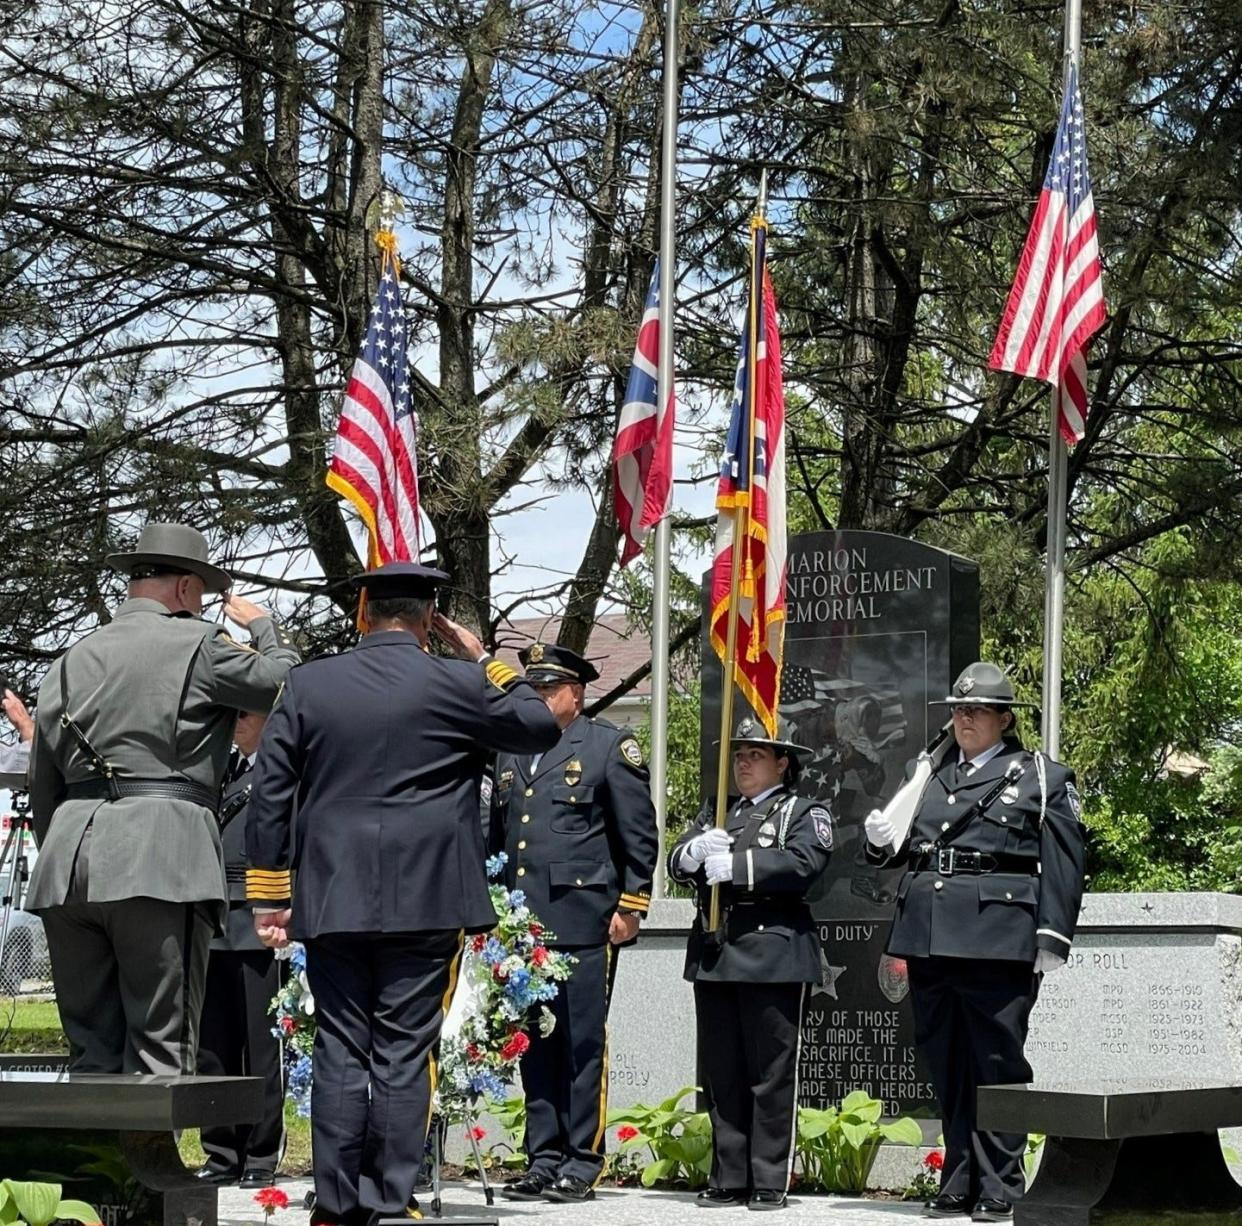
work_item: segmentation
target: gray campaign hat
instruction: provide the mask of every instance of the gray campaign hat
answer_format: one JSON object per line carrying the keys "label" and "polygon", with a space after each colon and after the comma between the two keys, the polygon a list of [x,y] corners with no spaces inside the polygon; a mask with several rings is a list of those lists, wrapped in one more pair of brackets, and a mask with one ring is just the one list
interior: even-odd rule
{"label": "gray campaign hat", "polygon": [[203,580],[208,592],[223,592],[232,586],[232,577],[224,570],[209,562],[206,538],[192,527],[183,524],[150,522],[143,527],[136,550],[108,555],[105,561],[108,566],[132,577],[142,577],[141,569],[148,566],[156,570],[168,569],[195,574]]}
{"label": "gray campaign hat", "polygon": [[928,705],[960,705],[1010,707],[1036,707],[1035,703],[1015,700],[1012,684],[1001,668],[989,662],[980,661],[971,664],[959,675],[949,696],[942,700],[935,700]]}
{"label": "gray campaign hat", "polygon": [[752,716],[746,715],[738,724],[730,743],[731,748],[746,744],[772,747],[778,756],[793,755],[795,758],[812,754],[812,750],[793,741],[790,723],[783,719],[778,719],[777,737],[770,737],[765,726]]}

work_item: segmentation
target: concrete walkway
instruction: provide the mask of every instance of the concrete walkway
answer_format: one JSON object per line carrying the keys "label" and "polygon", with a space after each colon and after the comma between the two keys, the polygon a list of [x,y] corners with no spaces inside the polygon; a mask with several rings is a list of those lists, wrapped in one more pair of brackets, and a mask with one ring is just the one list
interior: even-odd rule
{"label": "concrete walkway", "polygon": [[[765,1219],[744,1209],[697,1211],[692,1193],[650,1191],[642,1189],[601,1189],[593,1202],[581,1206],[506,1202],[497,1196],[495,1206],[486,1208],[479,1184],[450,1183],[443,1186],[444,1221],[460,1226],[472,1221],[491,1220],[506,1226],[633,1226],[725,1226],[729,1223],[771,1222],[771,1226],[820,1226],[835,1222],[843,1226],[891,1226],[920,1219],[921,1204],[831,1196],[792,1196],[786,1211]],[[264,1213],[254,1202],[254,1192],[227,1187],[219,1193],[219,1219],[222,1226],[260,1226]],[[275,1212],[270,1226],[302,1226],[308,1217],[301,1207],[310,1183],[309,1179],[283,1180],[278,1184],[289,1196],[290,1208]],[[430,1195],[419,1195],[428,1222],[430,1218]]]}

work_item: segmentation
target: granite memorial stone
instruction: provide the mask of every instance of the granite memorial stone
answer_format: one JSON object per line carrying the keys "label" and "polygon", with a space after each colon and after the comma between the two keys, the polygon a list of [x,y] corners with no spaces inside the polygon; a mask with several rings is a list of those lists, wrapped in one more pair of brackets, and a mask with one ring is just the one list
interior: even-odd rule
{"label": "granite memorial stone", "polygon": [[[793,536],[788,543],[786,650],[779,712],[793,724],[797,740],[815,750],[803,772],[798,791],[826,802],[833,813],[835,846],[830,867],[809,898],[824,942],[823,979],[810,995],[803,1041],[802,1098],[807,1105],[829,1106],[857,1088],[883,1100],[890,1112],[931,1111],[932,1093],[926,1077],[916,1068],[904,963],[882,955],[901,870],[881,870],[865,862],[863,822],[870,809],[882,806],[905,778],[906,764],[928,743],[938,723],[927,702],[946,695],[955,676],[979,654],[979,580],[974,562],[917,542],[881,533],[842,531]],[[703,651],[701,754],[704,796],[713,796],[720,729],[721,667],[706,639]],[[738,713],[747,708],[738,694]]]}

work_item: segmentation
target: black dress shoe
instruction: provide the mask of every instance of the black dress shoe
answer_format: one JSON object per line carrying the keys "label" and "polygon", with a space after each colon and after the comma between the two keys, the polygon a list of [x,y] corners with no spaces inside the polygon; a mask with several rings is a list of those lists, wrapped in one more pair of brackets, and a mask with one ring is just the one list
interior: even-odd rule
{"label": "black dress shoe", "polygon": [[1011,1204],[1004,1201],[992,1199],[981,1199],[975,1206],[972,1215],[972,1222],[1008,1222],[1013,1220],[1013,1208]]}
{"label": "black dress shoe", "polygon": [[242,1189],[269,1187],[275,1185],[275,1172],[252,1168],[245,1170],[237,1184]]}
{"label": "black dress shoe", "polygon": [[554,1178],[536,1171],[529,1171],[522,1178],[501,1187],[500,1193],[503,1198],[516,1201],[542,1201],[544,1189],[548,1187],[554,1182]]}
{"label": "black dress shoe", "polygon": [[739,1206],[746,1203],[748,1193],[743,1189],[731,1189],[710,1187],[699,1192],[696,1198],[696,1206],[702,1208],[723,1208]]}
{"label": "black dress shoe", "polygon": [[560,1203],[584,1202],[595,1199],[594,1188],[584,1180],[572,1175],[562,1175],[544,1189],[543,1194],[544,1199]]}
{"label": "black dress shoe", "polygon": [[787,1207],[787,1197],[785,1191],[772,1189],[757,1189],[751,1193],[747,1206],[751,1210],[762,1211],[783,1209]]}
{"label": "black dress shoe", "polygon": [[970,1198],[962,1195],[941,1194],[926,1203],[924,1216],[935,1218],[943,1218],[970,1215],[973,1203]]}
{"label": "black dress shoe", "polygon": [[238,1176],[234,1173],[206,1165],[195,1171],[194,1176],[198,1181],[215,1186],[233,1186],[238,1184]]}

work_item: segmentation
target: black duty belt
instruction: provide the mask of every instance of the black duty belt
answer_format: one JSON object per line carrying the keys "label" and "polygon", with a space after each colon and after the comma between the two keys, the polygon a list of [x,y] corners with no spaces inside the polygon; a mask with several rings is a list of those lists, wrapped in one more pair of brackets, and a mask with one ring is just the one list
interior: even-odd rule
{"label": "black duty belt", "polygon": [[206,807],[214,813],[218,807],[220,794],[216,790],[189,780],[130,778],[114,775],[109,779],[90,780],[68,784],[66,793],[67,799],[90,799],[113,800],[126,797],[153,797],[183,800]]}
{"label": "black duty belt", "polygon": [[910,866],[914,871],[934,871],[943,876],[952,876],[958,874],[983,875],[994,873],[1015,873],[1034,876],[1039,874],[1039,862],[1033,858],[1014,855],[996,855],[947,847],[942,847],[916,853],[911,857]]}

